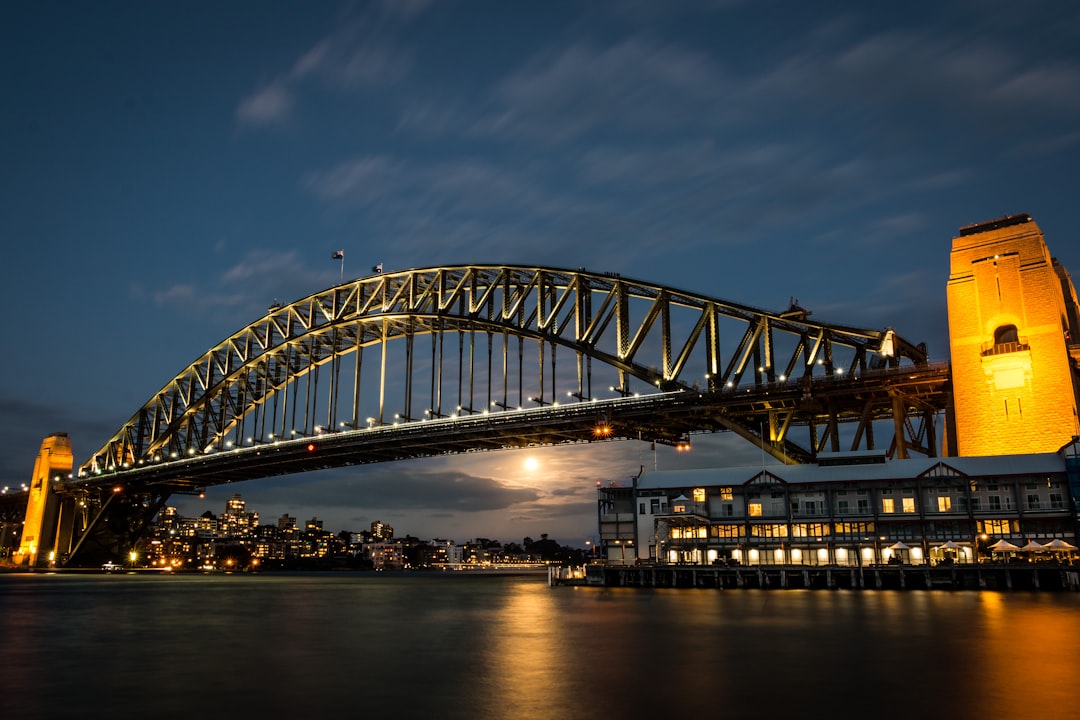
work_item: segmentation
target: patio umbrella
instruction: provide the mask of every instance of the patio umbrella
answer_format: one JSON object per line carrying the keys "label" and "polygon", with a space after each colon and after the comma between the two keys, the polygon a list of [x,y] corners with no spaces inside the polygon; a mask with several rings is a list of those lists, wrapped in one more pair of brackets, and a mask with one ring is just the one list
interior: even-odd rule
{"label": "patio umbrella", "polygon": [[1023,552],[1035,552],[1042,551],[1046,549],[1043,545],[1033,540],[1029,540],[1027,544],[1019,549]]}
{"label": "patio umbrella", "polygon": [[949,549],[953,550],[960,549],[962,546],[958,544],[953,541],[949,540],[936,547],[940,549]]}
{"label": "patio umbrella", "polygon": [[995,552],[1011,552],[1019,550],[1019,547],[1005,539],[1000,539],[989,547],[989,549]]}
{"label": "patio umbrella", "polygon": [[906,550],[911,548],[901,541],[898,541],[892,545],[888,546],[889,549],[898,550]]}
{"label": "patio umbrella", "polygon": [[1045,549],[1061,551],[1076,550],[1077,547],[1065,541],[1058,539],[1054,539],[1044,546]]}

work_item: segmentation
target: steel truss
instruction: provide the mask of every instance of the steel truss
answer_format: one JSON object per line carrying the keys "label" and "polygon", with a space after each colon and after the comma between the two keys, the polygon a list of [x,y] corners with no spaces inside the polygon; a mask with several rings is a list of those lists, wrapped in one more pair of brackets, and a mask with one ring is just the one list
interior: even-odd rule
{"label": "steel truss", "polygon": [[[625,396],[682,390],[705,398],[692,422],[679,422],[674,433],[645,423],[616,423],[620,436],[671,443],[690,430],[732,430],[789,463],[810,461],[821,451],[841,449],[840,423],[856,423],[851,449],[874,449],[873,422],[894,418],[889,452],[903,456],[912,450],[934,454],[933,415],[944,407],[942,390],[949,373],[929,372],[924,347],[910,344],[890,330],[866,330],[815,322],[801,308],[771,312],[615,275],[544,268],[496,266],[464,266],[406,270],[357,279],[279,307],[222,341],[172,379],[78,470],[84,478],[251,446],[347,430],[593,400],[608,393]],[[920,383],[899,383],[904,367],[922,372]],[[807,427],[807,440],[795,443],[792,429]]]}

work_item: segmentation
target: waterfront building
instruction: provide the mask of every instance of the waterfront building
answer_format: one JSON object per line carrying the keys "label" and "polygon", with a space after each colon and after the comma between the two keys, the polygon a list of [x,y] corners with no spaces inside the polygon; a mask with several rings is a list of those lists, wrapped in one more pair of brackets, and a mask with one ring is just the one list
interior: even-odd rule
{"label": "waterfront building", "polygon": [[1043,545],[1057,539],[1077,546],[1080,487],[1080,439],[1075,438],[1058,452],[1021,455],[890,460],[882,453],[865,452],[821,457],[817,464],[790,465],[642,472],[629,487],[614,485],[598,489],[599,524],[603,556],[609,563],[629,565],[644,562],[704,565],[731,563],[858,566],[897,562],[921,564],[939,561],[985,562],[1004,557],[990,548],[1002,538],[1022,548],[1031,540]]}

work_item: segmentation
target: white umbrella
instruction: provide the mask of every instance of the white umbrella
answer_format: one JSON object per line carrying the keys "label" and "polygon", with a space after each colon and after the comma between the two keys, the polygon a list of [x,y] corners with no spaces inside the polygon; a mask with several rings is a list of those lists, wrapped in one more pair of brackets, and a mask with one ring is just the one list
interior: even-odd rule
{"label": "white umbrella", "polygon": [[1054,539],[1044,546],[1045,549],[1066,551],[1067,550],[1076,550],[1077,547],[1065,541],[1058,539]]}
{"label": "white umbrella", "polygon": [[989,547],[989,549],[995,552],[1010,552],[1019,550],[1019,547],[1005,539],[1000,539]]}
{"label": "white umbrella", "polygon": [[960,549],[962,546],[958,544],[953,541],[949,540],[936,547],[940,549],[949,549],[953,550]]}
{"label": "white umbrella", "polygon": [[1035,552],[1042,551],[1046,549],[1043,545],[1033,540],[1029,540],[1027,544],[1020,549],[1021,551],[1026,552]]}
{"label": "white umbrella", "polygon": [[898,541],[892,545],[888,546],[889,549],[898,550],[906,550],[911,548],[901,541]]}

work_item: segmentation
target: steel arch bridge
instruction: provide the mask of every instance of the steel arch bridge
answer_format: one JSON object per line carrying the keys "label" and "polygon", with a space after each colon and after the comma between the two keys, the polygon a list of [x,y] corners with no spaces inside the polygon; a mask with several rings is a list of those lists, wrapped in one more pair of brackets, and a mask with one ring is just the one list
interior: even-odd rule
{"label": "steel arch bridge", "polygon": [[122,536],[138,532],[175,492],[195,492],[210,485],[324,468],[489,449],[625,438],[682,446],[696,432],[733,431],[786,463],[811,462],[823,451],[875,449],[875,427],[885,423],[888,453],[902,458],[913,452],[935,455],[934,415],[946,408],[950,369],[927,363],[925,346],[910,344],[891,330],[867,330],[818,322],[795,304],[783,311],[771,312],[613,274],[540,267],[469,265],[381,273],[340,284],[287,305],[273,305],[265,315],[204,353],[157,392],[59,488],[88,508],[75,531],[79,547],[117,506],[125,506]]}

